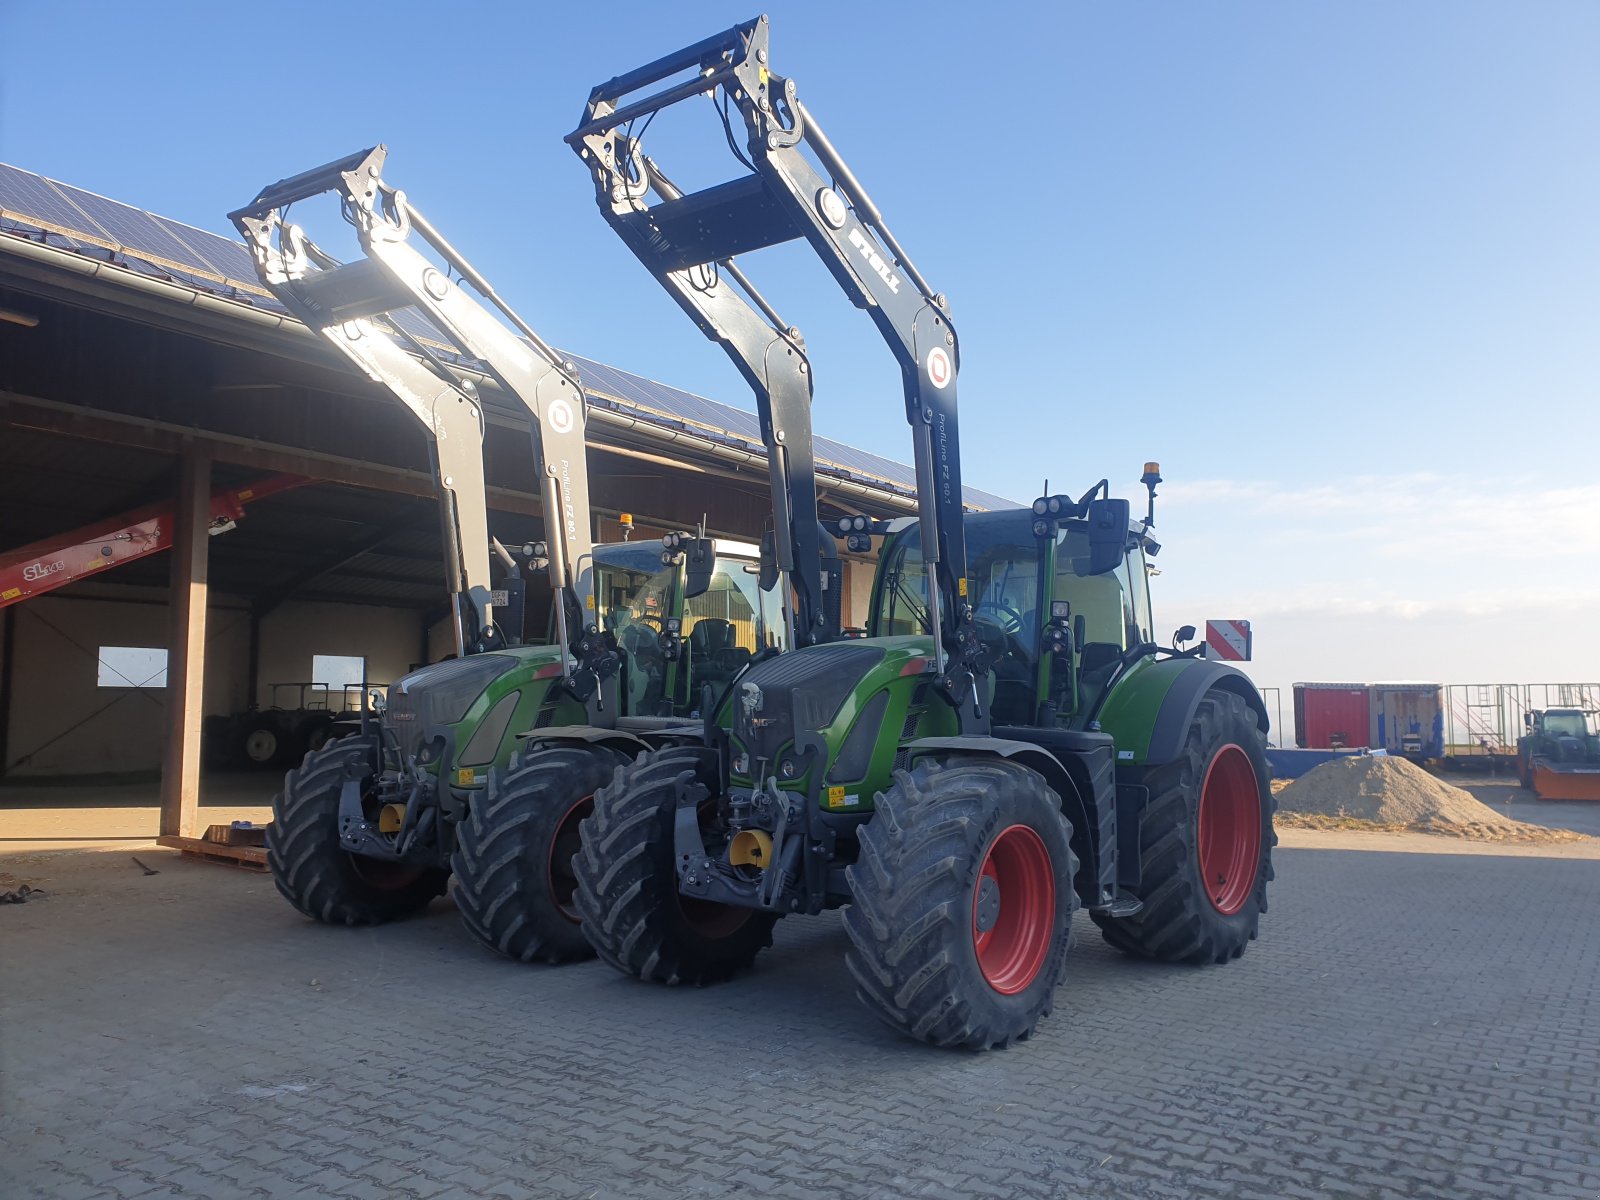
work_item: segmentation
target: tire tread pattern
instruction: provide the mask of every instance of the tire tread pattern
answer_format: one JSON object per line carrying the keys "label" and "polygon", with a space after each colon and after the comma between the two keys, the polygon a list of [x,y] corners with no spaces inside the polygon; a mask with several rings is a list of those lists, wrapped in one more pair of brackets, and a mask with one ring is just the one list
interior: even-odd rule
{"label": "tire tread pattern", "polygon": [[754,910],[738,930],[713,942],[694,935],[684,923],[678,903],[673,821],[679,779],[688,775],[711,787],[717,770],[715,751],[694,744],[651,751],[619,767],[609,783],[596,794],[594,812],[582,823],[580,852],[573,861],[577,884],[575,903],[583,922],[582,929],[603,961],[636,978],[672,985],[701,985],[722,981],[751,964],[761,950],[771,945],[776,914]]}
{"label": "tire tread pattern", "polygon": [[363,760],[374,762],[378,753],[376,737],[353,735],[327,743],[322,749],[308,753],[299,766],[286,772],[283,788],[273,799],[273,818],[266,835],[268,865],[277,890],[301,913],[327,924],[354,926],[378,924],[417,913],[444,890],[446,874],[439,870],[425,870],[414,883],[390,890],[374,888],[361,879],[339,842],[338,815],[340,793],[348,764]]}
{"label": "tire tread pattern", "polygon": [[[875,815],[861,830],[859,859],[845,871],[853,897],[843,919],[851,943],[846,959],[861,1001],[887,1024],[913,1038],[942,1046],[1001,1048],[1032,1036],[1038,1021],[1051,1012],[1054,990],[1065,974],[1072,913],[1079,904],[1072,883],[1078,867],[1058,798],[1035,771],[998,759],[958,759],[948,765],[928,761],[895,773],[892,787],[877,795]],[[1057,902],[1066,906],[1065,920],[1038,977],[1021,997],[998,997],[981,977],[971,945],[971,896],[980,855],[985,850],[1004,796],[1031,801],[1035,811],[1061,821],[1056,856]]]}
{"label": "tire tread pattern", "polygon": [[490,786],[457,829],[451,893],[465,926],[483,945],[519,962],[565,963],[592,957],[595,952],[579,928],[560,911],[549,892],[547,874],[551,840],[557,835],[562,818],[583,798],[594,794],[624,760],[620,755],[603,747],[562,745],[528,753],[512,771],[493,773]]}
{"label": "tire tread pattern", "polygon": [[[1242,698],[1233,692],[1214,690],[1202,698],[1177,761],[1154,768],[1148,779],[1150,797],[1141,828],[1140,849],[1143,909],[1132,917],[1118,918],[1092,913],[1106,943],[1130,955],[1164,962],[1222,964],[1241,956],[1249,942],[1258,936],[1260,915],[1267,911],[1266,887],[1273,877],[1271,850],[1278,840],[1270,825],[1275,808],[1264,758],[1265,735]],[[1197,830],[1194,816],[1208,748],[1225,740],[1240,741],[1253,763],[1262,792],[1264,823],[1261,857],[1254,892],[1241,911],[1229,919],[1216,912],[1205,893],[1198,869]]]}

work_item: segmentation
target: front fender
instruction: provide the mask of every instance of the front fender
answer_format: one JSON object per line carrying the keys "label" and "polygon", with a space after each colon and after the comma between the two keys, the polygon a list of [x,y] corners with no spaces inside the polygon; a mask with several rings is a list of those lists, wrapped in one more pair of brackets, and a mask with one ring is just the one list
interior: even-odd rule
{"label": "front fender", "polygon": [[933,755],[961,755],[1007,759],[1029,768],[1040,774],[1058,795],[1073,802],[1081,809],[1082,802],[1079,790],[1058,758],[1050,752],[1035,744],[992,737],[970,736],[921,737],[905,745],[913,764],[918,758]]}
{"label": "front fender", "polygon": [[1118,765],[1154,765],[1173,761],[1180,755],[1190,725],[1202,699],[1211,690],[1230,691],[1240,696],[1256,715],[1257,721],[1264,734],[1270,727],[1264,703],[1251,680],[1238,669],[1221,663],[1195,658],[1144,659],[1116,683],[1100,714],[1100,728],[1115,737]]}

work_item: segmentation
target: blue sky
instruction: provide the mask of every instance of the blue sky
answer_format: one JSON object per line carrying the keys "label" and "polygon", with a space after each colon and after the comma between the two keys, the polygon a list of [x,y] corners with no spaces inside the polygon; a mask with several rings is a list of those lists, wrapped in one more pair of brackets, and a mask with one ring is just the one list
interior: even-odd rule
{"label": "blue sky", "polygon": [[[1104,474],[1132,494],[1142,461],[1158,457],[1168,477],[1158,517],[1166,544],[1156,603],[1163,624],[1227,615],[1256,620],[1259,678],[1597,679],[1600,659],[1584,626],[1600,608],[1600,83],[1600,4],[1508,3],[905,5],[810,3],[773,9],[773,56],[870,190],[925,275],[951,297],[962,342],[963,457],[969,482],[1026,502],[1044,479],[1078,491]],[[552,342],[748,408],[751,400],[729,363],[689,325],[597,216],[585,171],[563,143],[591,84],[754,14],[726,3],[588,6],[277,3],[249,16],[233,5],[0,2],[0,159],[215,230],[263,183],[380,140],[390,145],[389,173]],[[909,451],[894,364],[871,328],[806,255],[781,251],[746,264],[811,343],[818,430],[903,460]],[[653,135],[663,165],[697,183],[736,170],[705,107]]]}

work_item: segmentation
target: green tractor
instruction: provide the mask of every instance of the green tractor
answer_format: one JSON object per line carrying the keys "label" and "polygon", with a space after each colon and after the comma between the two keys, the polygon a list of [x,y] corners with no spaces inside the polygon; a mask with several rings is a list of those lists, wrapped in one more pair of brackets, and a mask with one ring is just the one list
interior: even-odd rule
{"label": "green tractor", "polygon": [[[1103,481],[1080,496],[1044,494],[1025,510],[969,515],[963,513],[956,401],[957,342],[946,299],[929,287],[787,79],[772,71],[763,17],[595,87],[582,124],[568,139],[590,168],[601,204],[644,231],[660,261],[692,277],[732,254],[804,237],[857,306],[869,313],[901,366],[920,497],[918,518],[889,524],[851,516],[837,528],[851,550],[882,540],[868,637],[819,643],[748,667],[701,740],[639,755],[596,794],[574,866],[584,931],[605,961],[632,976],[667,983],[711,983],[751,964],[781,916],[842,908],[858,998],[895,1030],[940,1045],[995,1048],[1032,1035],[1064,974],[1073,912],[1081,904],[1114,947],[1166,962],[1227,963],[1256,938],[1272,871],[1272,802],[1265,756],[1267,713],[1255,686],[1238,670],[1157,644],[1147,590],[1158,466],[1146,464],[1147,512],[1141,520]],[[711,93],[748,175],[686,196],[666,182],[635,136],[663,107]],[[745,153],[738,149],[729,113],[743,119]]]}
{"label": "green tractor", "polygon": [[1519,780],[1524,788],[1534,791],[1537,798],[1549,800],[1600,800],[1600,712],[1579,707],[1530,710],[1524,714],[1525,734],[1517,741]]}
{"label": "green tractor", "polygon": [[[756,545],[673,532],[659,543],[590,544],[584,397],[573,366],[542,341],[382,175],[382,146],[271,185],[231,217],[250,245],[263,281],[298,317],[394,394],[430,438],[453,606],[456,654],[396,680],[375,713],[363,711],[361,732],[313,750],[285,779],[268,836],[268,861],[278,890],[301,912],[329,923],[361,926],[412,915],[441,893],[454,872],[456,903],[469,930],[502,953],[525,960],[561,961],[592,955],[572,909],[570,865],[584,799],[627,755],[699,736],[699,705],[752,659],[784,649],[790,636],[777,601],[758,586],[761,557]],[[541,475],[551,537],[514,555],[488,533],[483,461],[484,422],[477,381],[488,377],[527,409]],[[342,264],[283,219],[289,204],[334,191],[360,238],[365,260]],[[531,746],[547,751],[539,763],[564,771],[562,804],[490,803],[490,778],[527,779]],[[520,645],[522,566],[547,568],[553,592],[551,644]],[[522,334],[520,338],[467,293],[467,282]],[[507,570],[499,581],[489,577],[491,551]]]}

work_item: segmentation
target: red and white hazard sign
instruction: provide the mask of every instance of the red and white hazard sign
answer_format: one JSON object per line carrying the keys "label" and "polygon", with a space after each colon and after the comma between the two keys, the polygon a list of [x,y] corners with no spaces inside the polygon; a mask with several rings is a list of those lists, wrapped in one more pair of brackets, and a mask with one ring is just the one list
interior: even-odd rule
{"label": "red and white hazard sign", "polygon": [[1206,657],[1213,660],[1232,661],[1247,661],[1251,660],[1252,636],[1250,622],[1246,620],[1207,620],[1206,625]]}
{"label": "red and white hazard sign", "polygon": [[949,354],[941,347],[935,346],[927,355],[926,366],[929,379],[936,389],[943,390],[948,386],[953,376],[953,367]]}

